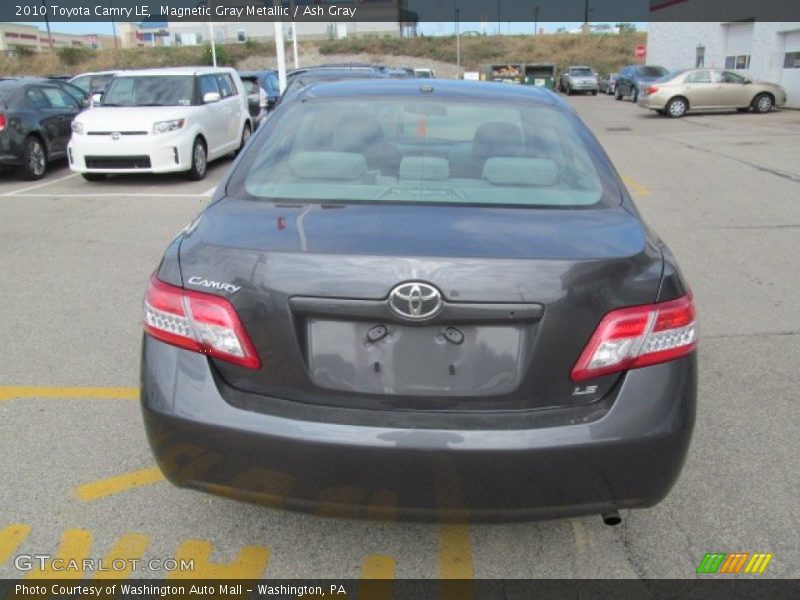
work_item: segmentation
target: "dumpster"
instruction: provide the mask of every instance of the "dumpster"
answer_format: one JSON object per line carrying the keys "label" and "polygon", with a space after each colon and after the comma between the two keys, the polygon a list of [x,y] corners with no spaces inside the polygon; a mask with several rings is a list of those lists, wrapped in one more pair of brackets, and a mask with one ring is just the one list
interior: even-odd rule
{"label": "dumpster", "polygon": [[519,64],[495,64],[493,65],[482,65],[480,72],[480,79],[483,81],[491,81],[515,84],[522,84],[524,75],[523,65]]}
{"label": "dumpster", "polygon": [[553,64],[526,64],[524,67],[524,75],[523,84],[547,88],[554,91],[555,89],[557,66]]}

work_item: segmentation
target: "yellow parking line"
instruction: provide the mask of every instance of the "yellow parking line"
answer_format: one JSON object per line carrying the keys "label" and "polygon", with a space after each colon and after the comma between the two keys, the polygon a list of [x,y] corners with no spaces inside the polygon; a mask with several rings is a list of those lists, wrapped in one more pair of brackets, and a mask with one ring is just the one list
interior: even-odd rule
{"label": "yellow parking line", "polygon": [[24,524],[16,523],[0,530],[0,564],[2,564],[9,558],[19,545],[26,539],[30,532],[31,528]]}
{"label": "yellow parking line", "polygon": [[437,577],[441,580],[439,598],[443,600],[468,600],[474,598],[474,588],[471,580],[475,577],[472,562],[471,538],[469,525],[455,524],[440,525],[438,547],[438,570]]}
{"label": "yellow parking line", "polygon": [[168,579],[261,579],[270,559],[270,552],[267,547],[257,546],[248,546],[242,549],[234,560],[228,563],[213,563],[209,560],[212,550],[212,545],[208,542],[201,540],[186,540],[180,545],[175,558],[179,565],[183,561],[194,561],[194,569],[182,571],[178,570],[168,573]]}
{"label": "yellow parking line", "polygon": [[38,386],[0,386],[0,400],[41,398],[64,399],[74,398],[83,399],[116,399],[133,400],[139,398],[139,388],[123,387],[60,387]]}
{"label": "yellow parking line", "polygon": [[83,578],[82,560],[89,558],[92,544],[92,534],[88,531],[81,529],[66,529],[54,559],[60,564],[65,565],[71,561],[75,562],[76,568],[54,570],[52,566],[53,561],[49,562],[42,569],[39,565],[27,575],[26,579],[79,579]]}
{"label": "yellow parking line", "polygon": [[358,599],[363,600],[390,600],[393,596],[393,580],[396,574],[396,562],[393,557],[385,555],[369,555],[364,558],[362,565],[361,581],[358,591]]}
{"label": "yellow parking line", "polygon": [[151,467],[153,468],[142,469],[100,480],[87,483],[76,487],[74,491],[78,498],[85,501],[90,501],[116,494],[135,488],[159,482],[165,480],[163,475],[158,467]]}
{"label": "yellow parking line", "polygon": [[[109,570],[98,572],[95,579],[129,579],[133,570],[133,564],[132,559],[136,559],[141,560],[149,543],[149,536],[134,533],[121,536],[112,549],[108,552],[103,561],[103,564],[111,566]],[[116,571],[117,566],[124,563],[125,567]]]}
{"label": "yellow parking line", "polygon": [[622,179],[633,195],[638,196],[646,196],[651,194],[651,190],[647,187],[636,180],[632,178],[627,176],[623,176]]}

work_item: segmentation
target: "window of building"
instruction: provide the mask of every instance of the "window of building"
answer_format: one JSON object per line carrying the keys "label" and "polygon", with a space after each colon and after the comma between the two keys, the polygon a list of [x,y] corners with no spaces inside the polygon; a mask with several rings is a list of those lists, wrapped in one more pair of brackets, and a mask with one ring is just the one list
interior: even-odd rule
{"label": "window of building", "polygon": [[241,29],[237,31],[237,41],[240,42],[245,42],[247,38],[245,30]]}
{"label": "window of building", "polygon": [[730,56],[726,56],[725,63],[725,68],[738,70],[743,69],[750,69],[750,55],[732,55]]}
{"label": "window of building", "polygon": [[790,69],[800,69],[800,50],[795,52],[786,52],[785,56],[783,68]]}
{"label": "window of building", "polygon": [[705,47],[703,46],[696,46],[696,62],[695,67],[700,68],[704,67]]}

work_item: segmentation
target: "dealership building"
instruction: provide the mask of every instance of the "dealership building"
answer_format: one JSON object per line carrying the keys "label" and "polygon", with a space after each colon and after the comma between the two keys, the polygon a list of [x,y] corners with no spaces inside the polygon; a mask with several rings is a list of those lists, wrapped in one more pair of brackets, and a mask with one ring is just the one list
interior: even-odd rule
{"label": "dealership building", "polygon": [[787,90],[787,107],[800,109],[800,22],[765,22],[748,20],[732,22],[650,22],[648,29],[647,62],[663,66],[670,70],[697,67],[723,68],[739,72],[752,79],[779,83]]}

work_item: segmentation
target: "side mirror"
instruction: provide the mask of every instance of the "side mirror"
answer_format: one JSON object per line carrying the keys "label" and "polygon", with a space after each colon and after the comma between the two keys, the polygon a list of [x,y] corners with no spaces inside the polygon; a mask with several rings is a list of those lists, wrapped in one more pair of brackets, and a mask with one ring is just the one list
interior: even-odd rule
{"label": "side mirror", "polygon": [[92,105],[96,104],[100,104],[102,101],[103,94],[99,92],[96,92],[91,95],[91,103]]}
{"label": "side mirror", "polygon": [[203,104],[214,103],[220,101],[221,97],[219,93],[215,92],[207,92],[203,97]]}

